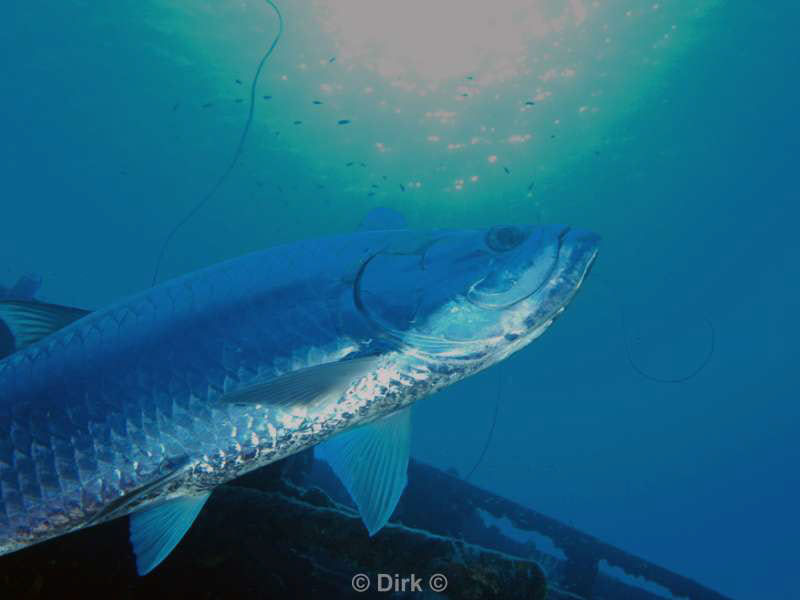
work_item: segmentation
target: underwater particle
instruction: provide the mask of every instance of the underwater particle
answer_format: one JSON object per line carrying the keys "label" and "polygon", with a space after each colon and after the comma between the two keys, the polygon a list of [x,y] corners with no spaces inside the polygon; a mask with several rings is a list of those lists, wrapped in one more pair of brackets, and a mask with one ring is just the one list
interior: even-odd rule
{"label": "underwater particle", "polygon": [[317,105],[322,105],[323,103],[323,102],[318,100],[314,100],[313,99],[312,104]]}
{"label": "underwater particle", "polygon": [[510,169],[509,171],[508,167],[504,166],[503,168],[506,174],[511,174]]}
{"label": "underwater particle", "polygon": [[470,181],[473,182],[473,183],[478,181],[480,176],[474,175],[470,177]]}
{"label": "underwater particle", "polygon": [[346,125],[351,123],[352,122],[348,119],[342,119],[337,122],[338,125]]}
{"label": "underwater particle", "polygon": [[296,125],[301,125],[302,123],[302,121],[298,120],[293,121],[293,124]]}
{"label": "underwater particle", "polygon": [[242,85],[242,81],[240,79],[236,79],[235,82],[237,84]]}
{"label": "underwater particle", "polygon": [[401,183],[400,185],[399,183],[399,186],[402,192],[405,192],[406,190],[405,186]]}
{"label": "underwater particle", "polygon": [[209,102],[202,105],[201,108],[205,109],[209,108],[213,106],[213,103]]}
{"label": "underwater particle", "polygon": [[497,156],[495,155],[490,155],[487,157],[487,161],[491,164],[493,164],[497,162]]}
{"label": "underwater particle", "polygon": [[272,96],[270,95],[264,95],[263,98],[264,100],[268,100],[272,99]]}

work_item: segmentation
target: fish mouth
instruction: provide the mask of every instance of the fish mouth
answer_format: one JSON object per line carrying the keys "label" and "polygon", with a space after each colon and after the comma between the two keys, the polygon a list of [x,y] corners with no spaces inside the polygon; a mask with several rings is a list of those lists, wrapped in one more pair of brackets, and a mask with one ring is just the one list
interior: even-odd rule
{"label": "fish mouth", "polygon": [[[485,353],[508,336],[527,337],[526,332],[546,326],[560,313],[580,286],[596,256],[599,236],[588,231],[561,226],[517,228],[524,234],[508,240],[500,236],[495,244],[464,255],[481,262],[489,268],[478,282],[473,279],[460,289],[446,287],[448,274],[440,268],[432,269],[425,262],[426,253],[378,252],[367,257],[358,270],[353,281],[353,306],[365,320],[373,335],[396,348],[412,347],[418,353],[455,358],[472,357]],[[442,305],[429,313],[419,308],[427,299],[422,291],[430,289],[441,295]],[[469,262],[454,261],[446,264],[465,280],[471,274]],[[397,294],[397,284],[405,278],[412,293]]]}
{"label": "fish mouth", "polygon": [[595,264],[599,249],[600,235],[584,229],[564,228],[559,237],[559,253],[557,262],[547,284],[526,298],[533,309],[531,313],[525,320],[526,327],[530,330],[538,330],[543,326],[548,327],[565,309],[575,296]]}

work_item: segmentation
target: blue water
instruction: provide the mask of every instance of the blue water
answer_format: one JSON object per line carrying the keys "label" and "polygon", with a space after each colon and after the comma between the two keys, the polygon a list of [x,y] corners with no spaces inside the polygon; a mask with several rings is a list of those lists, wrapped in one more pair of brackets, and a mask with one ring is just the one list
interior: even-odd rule
{"label": "blue water", "polygon": [[[177,234],[165,255],[161,276],[166,278],[264,246],[354,228],[372,206],[389,206],[404,212],[413,227],[485,225],[506,222],[564,222],[597,230],[604,238],[600,258],[579,297],[548,334],[506,362],[420,403],[414,418],[413,456],[464,475],[473,468],[490,431],[499,387],[500,403],[492,442],[471,480],[735,598],[796,598],[800,442],[794,345],[800,333],[798,270],[798,62],[794,41],[798,12],[793,4],[678,0],[644,3],[563,1],[474,3],[385,4],[378,10],[356,0],[320,1],[281,5],[287,28],[259,83],[253,124],[241,160],[220,192]],[[4,12],[0,33],[0,224],[0,284],[30,272],[42,274],[45,300],[93,309],[149,285],[160,246],[170,228],[202,198],[231,159],[248,112],[248,88],[255,66],[276,33],[276,16],[264,2],[134,0],[13,2]],[[704,363],[713,340],[713,356],[697,375],[681,383],[660,383],[639,374],[630,363],[655,379],[680,379]]]}

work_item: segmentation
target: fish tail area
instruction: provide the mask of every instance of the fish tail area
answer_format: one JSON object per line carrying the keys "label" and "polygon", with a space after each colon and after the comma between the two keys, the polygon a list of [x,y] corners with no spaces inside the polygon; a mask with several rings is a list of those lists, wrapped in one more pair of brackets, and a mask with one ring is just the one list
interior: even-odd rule
{"label": "fish tail area", "polygon": [[[5,300],[33,300],[41,285],[42,280],[40,276],[32,274],[21,275],[15,284],[9,287],[0,283],[0,301]],[[4,320],[0,319],[0,358],[8,355],[14,352],[16,348],[14,337],[11,330]]]}
{"label": "fish tail area", "polygon": [[16,351],[16,346],[14,337],[10,329],[3,319],[0,319],[0,359],[1,359],[12,354]]}
{"label": "fish tail area", "polygon": [[0,299],[0,359],[20,350],[61,329],[90,313],[89,310],[44,303],[29,299]]}

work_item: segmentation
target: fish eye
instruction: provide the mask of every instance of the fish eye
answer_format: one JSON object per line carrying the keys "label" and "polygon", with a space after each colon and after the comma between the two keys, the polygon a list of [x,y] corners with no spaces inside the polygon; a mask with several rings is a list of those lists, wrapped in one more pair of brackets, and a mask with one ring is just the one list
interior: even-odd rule
{"label": "fish eye", "polygon": [[496,252],[506,252],[516,247],[526,239],[527,233],[518,227],[512,226],[505,226],[503,227],[494,227],[487,232],[486,239],[486,243],[489,248]]}

